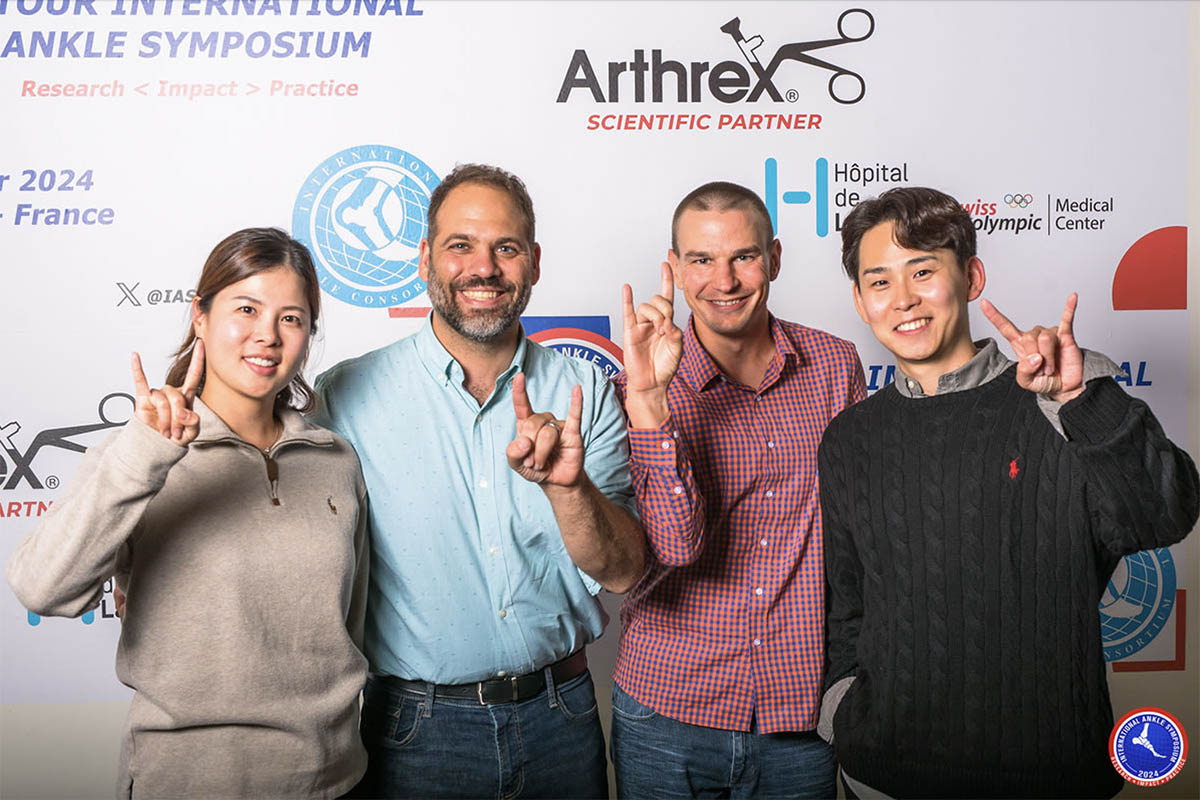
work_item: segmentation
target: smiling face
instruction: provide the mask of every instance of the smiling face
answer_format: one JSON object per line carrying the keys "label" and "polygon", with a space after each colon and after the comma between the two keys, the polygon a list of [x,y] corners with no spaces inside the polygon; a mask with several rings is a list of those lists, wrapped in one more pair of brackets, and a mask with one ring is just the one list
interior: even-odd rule
{"label": "smiling face", "polygon": [[421,241],[420,274],[428,286],[430,300],[436,315],[454,333],[475,343],[491,343],[512,333],[529,300],[531,288],[539,279],[540,248],[525,239],[526,222],[506,193],[489,185],[467,183],[457,187],[448,194],[437,212],[435,239]]}
{"label": "smiling face", "polygon": [[675,279],[694,315],[693,320],[697,336],[706,347],[719,338],[736,339],[769,333],[767,303],[770,282],[778,275],[781,251],[780,242],[764,234],[750,211],[735,208],[727,211],[688,209],[678,218],[675,249],[668,256]]}
{"label": "smiling face", "polygon": [[928,377],[935,384],[938,377],[965,364],[976,352],[970,333],[967,307],[982,291],[985,280],[983,265],[978,257],[971,257],[963,267],[958,264],[954,252],[946,247],[931,251],[912,250],[901,246],[894,240],[894,222],[888,221],[874,226],[862,236],[858,254],[858,277],[852,288],[856,309],[876,337],[895,356],[902,371],[925,384]]}
{"label": "smiling face", "polygon": [[201,399],[219,414],[222,407],[252,403],[269,410],[273,406],[276,396],[302,368],[310,339],[311,317],[304,284],[295,271],[285,267],[278,267],[260,272],[224,287],[213,298],[207,312],[200,309],[198,301],[193,304],[193,323],[196,334],[205,344],[205,378]]}

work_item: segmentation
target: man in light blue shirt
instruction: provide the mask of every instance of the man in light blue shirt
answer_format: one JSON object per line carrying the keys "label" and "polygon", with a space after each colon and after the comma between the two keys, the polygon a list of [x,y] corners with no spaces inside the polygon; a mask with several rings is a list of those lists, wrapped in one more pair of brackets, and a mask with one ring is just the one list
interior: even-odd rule
{"label": "man in light blue shirt", "polygon": [[519,178],[493,167],[466,164],[452,171],[430,197],[428,237],[421,242],[420,269],[435,311],[419,333],[330,369],[318,380],[324,423],[348,438],[360,455],[369,490],[372,555],[366,648],[373,675],[365,693],[362,730],[371,763],[357,794],[373,797],[607,796],[604,745],[582,648],[601,634],[606,619],[595,596],[602,587],[623,593],[642,576],[645,540],[633,510],[624,417],[611,385],[598,369],[527,340],[518,322],[540,270],[532,204]]}

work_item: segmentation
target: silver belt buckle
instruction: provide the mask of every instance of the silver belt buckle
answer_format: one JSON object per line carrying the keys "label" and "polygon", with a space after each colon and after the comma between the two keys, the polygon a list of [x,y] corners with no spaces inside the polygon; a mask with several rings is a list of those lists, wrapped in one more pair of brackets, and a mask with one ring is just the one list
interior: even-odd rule
{"label": "silver belt buckle", "polygon": [[481,681],[476,683],[477,696],[478,700],[481,705],[486,705],[483,695],[483,682]]}

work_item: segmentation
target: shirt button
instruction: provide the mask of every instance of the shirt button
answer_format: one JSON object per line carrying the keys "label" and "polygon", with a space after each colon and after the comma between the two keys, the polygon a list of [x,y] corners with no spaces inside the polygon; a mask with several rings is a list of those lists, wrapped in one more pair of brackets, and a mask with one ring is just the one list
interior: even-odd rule
{"label": "shirt button", "polygon": [[763,589],[760,587],[755,589],[755,594],[759,596],[763,595]]}
{"label": "shirt button", "polygon": [[758,648],[761,644],[761,640],[757,638],[756,637],[753,641],[753,645]]}
{"label": "shirt button", "polygon": [[499,616],[500,618],[504,618],[507,616],[507,612],[504,608],[499,611]]}
{"label": "shirt button", "polygon": [[671,441],[669,440],[666,440],[662,441],[662,448],[665,449],[669,449],[671,445]]}
{"label": "shirt button", "polygon": [[911,379],[906,379],[906,383],[910,391],[916,389],[915,382]]}
{"label": "shirt button", "polygon": [[679,437],[679,433],[680,432],[676,431],[674,432],[673,433],[673,438],[678,439]]}
{"label": "shirt button", "polygon": [[497,672],[497,677],[502,678],[506,676],[506,671],[502,670],[501,670]]}
{"label": "shirt button", "polygon": [[768,539],[764,538],[760,541],[760,545],[763,547],[767,547],[769,544]]}
{"label": "shirt button", "polygon": [[773,441],[768,441],[767,443],[767,447],[772,449],[776,446],[775,445]]}
{"label": "shirt button", "polygon": [[479,482],[479,487],[482,488],[487,488],[488,484],[487,480],[485,479],[480,479]]}
{"label": "shirt button", "polygon": [[488,551],[490,555],[491,554],[494,555],[498,552],[496,547],[490,547]]}
{"label": "shirt button", "polygon": [[674,494],[679,495],[677,494],[682,494],[684,488],[680,485],[676,485],[673,489]]}
{"label": "shirt button", "polygon": [[764,495],[768,498],[772,498],[773,496],[773,492],[772,490],[768,490]]}

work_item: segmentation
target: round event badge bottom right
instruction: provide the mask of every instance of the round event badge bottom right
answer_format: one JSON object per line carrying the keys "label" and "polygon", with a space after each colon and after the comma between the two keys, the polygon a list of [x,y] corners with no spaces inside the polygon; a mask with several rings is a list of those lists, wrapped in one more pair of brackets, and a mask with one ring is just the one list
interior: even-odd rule
{"label": "round event badge bottom right", "polygon": [[1180,772],[1186,760],[1188,745],[1186,734],[1180,722],[1170,714],[1158,708],[1144,707],[1128,712],[1116,723],[1110,737],[1109,754],[1115,769],[1127,781],[1136,785],[1150,787],[1162,784],[1172,779]]}

